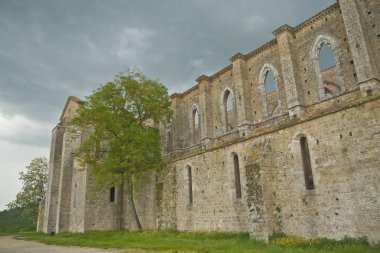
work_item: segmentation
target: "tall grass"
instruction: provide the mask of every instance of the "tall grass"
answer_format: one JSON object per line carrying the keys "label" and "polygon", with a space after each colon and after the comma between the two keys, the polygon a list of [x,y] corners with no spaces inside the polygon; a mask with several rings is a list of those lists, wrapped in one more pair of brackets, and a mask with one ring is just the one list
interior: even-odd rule
{"label": "tall grass", "polygon": [[179,252],[220,253],[228,252],[239,253],[254,252],[267,253],[320,253],[325,252],[348,253],[371,253],[380,252],[380,247],[370,247],[365,239],[356,240],[354,239],[348,239],[341,241],[337,241],[325,239],[319,239],[313,240],[287,236],[279,236],[275,237],[267,244],[250,239],[248,233],[225,233],[213,232],[209,233],[191,232],[165,231],[150,231],[134,232],[120,231],[118,232],[89,232],[80,234],[66,233],[62,233],[54,236],[38,233],[21,233],[20,235],[23,239],[39,241],[48,244],[52,244],[70,246],[81,246],[101,248],[140,249],[154,251]]}

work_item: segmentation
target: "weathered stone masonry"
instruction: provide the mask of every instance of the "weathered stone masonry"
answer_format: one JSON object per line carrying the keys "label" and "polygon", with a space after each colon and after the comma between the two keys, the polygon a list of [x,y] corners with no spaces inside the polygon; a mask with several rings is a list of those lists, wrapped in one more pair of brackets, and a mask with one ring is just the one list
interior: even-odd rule
{"label": "weathered stone masonry", "polygon": [[[172,95],[173,121],[168,129],[161,129],[163,152],[166,165],[162,172],[145,180],[136,196],[137,210],[142,217],[143,227],[150,228],[202,231],[248,231],[252,236],[265,240],[275,231],[307,237],[326,237],[340,239],[347,235],[353,237],[366,236],[372,241],[380,241],[380,9],[380,2],[375,0],[338,0],[340,1],[295,27],[284,25],[272,32],[276,38],[246,55],[238,53],[230,59],[231,64],[214,75],[198,77],[196,85],[184,93]],[[120,221],[120,189],[116,188],[116,201],[110,202],[109,193],[93,192],[94,179],[90,169],[81,171],[71,152],[81,143],[81,136],[69,136],[64,127],[82,101],[70,96],[62,115],[60,124],[53,130],[50,162],[48,191],[41,210],[38,230],[48,232],[100,230],[133,229],[135,225],[129,218],[129,204],[125,209],[125,221]],[[320,66],[319,51],[324,47],[329,47],[334,65],[325,70]],[[270,75],[274,76],[273,87],[269,89]]]}

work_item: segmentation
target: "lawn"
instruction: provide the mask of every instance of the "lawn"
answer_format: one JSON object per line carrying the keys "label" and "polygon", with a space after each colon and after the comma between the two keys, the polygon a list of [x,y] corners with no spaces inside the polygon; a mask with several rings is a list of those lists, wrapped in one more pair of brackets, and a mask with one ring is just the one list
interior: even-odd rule
{"label": "lawn", "polygon": [[39,241],[48,244],[71,246],[81,246],[101,248],[136,249],[141,249],[153,251],[180,252],[196,252],[209,253],[216,252],[221,253],[225,252],[242,253],[248,252],[252,253],[256,252],[265,253],[319,253],[323,252],[346,253],[380,253],[380,246],[370,247],[365,239],[346,239],[341,241],[337,241],[325,239],[304,239],[295,237],[281,236],[272,239],[269,244],[256,241],[250,239],[248,234],[219,233],[215,232],[210,233],[166,231],[150,231],[134,232],[120,231],[118,232],[105,232],[69,233],[63,233],[53,236],[40,233],[20,233],[19,235],[22,239]]}

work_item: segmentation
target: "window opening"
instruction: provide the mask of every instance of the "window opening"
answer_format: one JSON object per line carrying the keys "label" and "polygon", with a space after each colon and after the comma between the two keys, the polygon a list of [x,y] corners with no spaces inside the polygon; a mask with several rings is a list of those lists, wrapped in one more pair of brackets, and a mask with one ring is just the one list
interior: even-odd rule
{"label": "window opening", "polygon": [[193,139],[193,143],[196,144],[200,142],[200,117],[199,113],[197,109],[194,109],[192,115],[192,121]]}
{"label": "window opening", "polygon": [[236,198],[238,199],[242,197],[241,186],[240,174],[239,161],[238,157],[235,153],[233,157],[234,166],[235,184],[236,194]]}
{"label": "window opening", "polygon": [[189,198],[189,204],[193,204],[193,199],[192,184],[192,170],[190,166],[189,165],[187,169],[188,171],[188,182]]}
{"label": "window opening", "polygon": [[110,190],[110,203],[114,203],[115,201],[115,187],[111,187]]}
{"label": "window opening", "polygon": [[267,94],[276,91],[276,84],[275,77],[272,71],[270,70],[268,70],[265,75],[265,90]]}
{"label": "window opening", "polygon": [[234,130],[233,116],[234,110],[233,112],[234,106],[234,98],[230,91],[228,89],[225,93],[224,98],[224,109],[226,124],[226,128],[227,132],[232,130],[233,128]]}
{"label": "window opening", "polygon": [[304,174],[306,189],[308,190],[315,189],[314,182],[311,166],[310,156],[309,152],[308,143],[306,137],[302,137],[300,140],[301,151],[302,157]]}
{"label": "window opening", "polygon": [[335,60],[333,52],[330,46],[325,43],[323,43],[320,48],[318,57],[319,61],[320,70],[323,84],[324,85],[325,97],[330,97],[340,92],[341,90],[340,86],[338,85],[339,81],[338,82],[339,79]]}

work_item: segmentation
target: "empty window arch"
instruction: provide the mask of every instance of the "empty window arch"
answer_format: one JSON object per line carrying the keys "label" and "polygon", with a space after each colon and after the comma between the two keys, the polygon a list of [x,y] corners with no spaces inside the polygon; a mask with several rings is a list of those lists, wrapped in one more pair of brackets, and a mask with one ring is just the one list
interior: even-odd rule
{"label": "empty window arch", "polygon": [[227,111],[231,111],[233,108],[233,98],[232,94],[228,91],[226,93],[226,107]]}
{"label": "empty window arch", "polygon": [[265,87],[265,92],[268,93],[266,94],[271,93],[277,90],[277,86],[274,74],[272,73],[274,72],[269,69],[268,69],[265,74],[265,79],[264,83]]}
{"label": "empty window arch", "polygon": [[261,98],[261,102],[262,110],[264,117],[270,117],[279,114],[281,111],[281,103],[278,90],[279,86],[277,78],[279,77],[278,72],[272,64],[268,63],[264,63],[260,70],[258,77],[259,89]]}
{"label": "empty window arch", "polygon": [[323,71],[324,71],[335,66],[336,66],[335,60],[334,57],[333,52],[330,46],[329,47],[326,43],[322,43],[319,52],[318,59],[319,57],[319,62],[320,70]]}
{"label": "empty window arch", "polygon": [[242,196],[241,186],[240,173],[239,159],[237,154],[235,153],[233,153],[233,157],[234,171],[234,181],[236,197],[238,199],[240,199]]}
{"label": "empty window arch", "polygon": [[333,51],[330,45],[326,43],[321,43],[319,53],[318,52],[319,65],[322,79],[324,91],[324,96],[326,97],[330,97],[340,92],[341,90],[338,84],[338,74],[335,60],[334,56]]}
{"label": "empty window arch", "polygon": [[194,125],[197,126],[199,125],[199,114],[197,109],[196,108],[193,112],[193,116],[194,114],[193,119]]}
{"label": "empty window arch", "polygon": [[193,143],[196,144],[200,142],[200,116],[197,108],[195,106],[192,110],[192,129],[193,139]]}
{"label": "empty window arch", "polygon": [[231,91],[227,89],[226,90],[224,93],[223,100],[223,107],[225,118],[226,127],[226,131],[228,132],[234,129],[234,97]]}
{"label": "empty window arch", "polygon": [[340,73],[340,68],[338,59],[339,55],[337,44],[334,38],[328,35],[318,35],[312,49],[312,56],[317,80],[319,95],[320,99],[322,99],[330,97],[341,92],[342,90],[343,79]]}
{"label": "empty window arch", "polygon": [[307,190],[310,190],[315,188],[314,184],[314,180],[311,165],[310,155],[309,151],[307,139],[306,137],[301,137],[300,142],[301,153],[302,157],[303,169],[304,173],[305,185]]}

